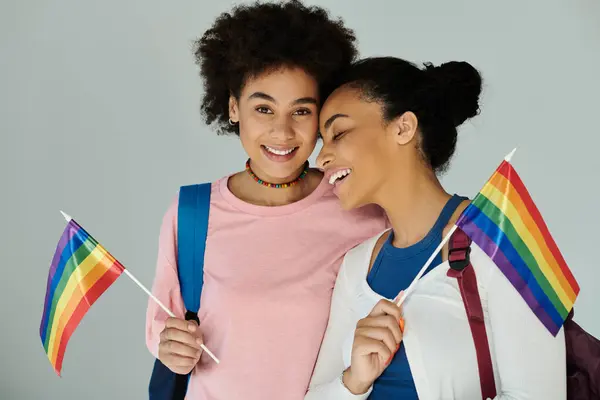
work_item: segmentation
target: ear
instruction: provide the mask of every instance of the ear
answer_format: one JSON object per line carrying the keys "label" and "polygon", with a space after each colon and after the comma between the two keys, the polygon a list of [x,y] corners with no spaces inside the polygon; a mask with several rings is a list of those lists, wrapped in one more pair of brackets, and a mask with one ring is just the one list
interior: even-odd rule
{"label": "ear", "polygon": [[393,131],[396,143],[400,145],[405,145],[411,142],[416,136],[417,131],[418,127],[418,121],[416,115],[412,112],[408,111],[398,117],[390,123],[390,127]]}
{"label": "ear", "polygon": [[236,100],[235,96],[231,95],[229,99],[229,117],[231,121],[235,123],[239,122],[239,111],[237,99]]}

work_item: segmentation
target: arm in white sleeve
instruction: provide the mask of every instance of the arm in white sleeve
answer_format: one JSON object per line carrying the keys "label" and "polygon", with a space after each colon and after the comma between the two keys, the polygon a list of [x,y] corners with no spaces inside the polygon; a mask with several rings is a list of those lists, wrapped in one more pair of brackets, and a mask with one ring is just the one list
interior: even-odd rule
{"label": "arm in white sleeve", "polygon": [[562,328],[555,337],[546,329],[521,296],[499,269],[494,265],[488,288],[488,309],[491,325],[490,331],[497,362],[496,385],[499,389],[496,400],[564,400],[566,396],[566,356],[564,332]]}
{"label": "arm in white sleeve", "polygon": [[343,344],[347,336],[354,333],[358,319],[352,309],[352,305],[355,300],[352,293],[344,266],[345,261],[338,274],[332,297],[329,320],[316,364],[305,400],[365,400],[371,392],[371,388],[365,394],[355,395],[348,390],[342,382],[341,375],[346,368],[343,357]]}

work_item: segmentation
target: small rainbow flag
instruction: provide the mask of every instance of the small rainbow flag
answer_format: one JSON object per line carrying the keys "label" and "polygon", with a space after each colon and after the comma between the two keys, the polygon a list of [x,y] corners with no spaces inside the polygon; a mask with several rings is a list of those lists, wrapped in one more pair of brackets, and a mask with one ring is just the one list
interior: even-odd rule
{"label": "small rainbow flag", "polygon": [[509,162],[514,150],[500,165],[471,203],[463,212],[456,224],[460,228],[491,258],[509,280],[542,323],[555,337],[572,309],[580,289],[551,235],[541,215],[517,173]]}
{"label": "small rainbow flag", "polygon": [[63,213],[68,222],[58,243],[49,271],[44,308],[40,328],[41,340],[45,351],[56,373],[60,376],[63,359],[67,344],[72,334],[86,313],[93,304],[124,271],[124,267],[75,221]]}

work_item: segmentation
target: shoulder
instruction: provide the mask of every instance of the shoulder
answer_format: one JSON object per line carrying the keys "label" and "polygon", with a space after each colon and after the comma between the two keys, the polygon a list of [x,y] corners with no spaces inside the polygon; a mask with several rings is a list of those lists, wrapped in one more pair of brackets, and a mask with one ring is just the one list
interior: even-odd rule
{"label": "shoulder", "polygon": [[220,185],[226,183],[227,177],[225,177],[212,182],[205,182],[194,184],[186,184],[182,185],[176,189],[174,194],[170,196],[166,208],[163,212],[162,223],[162,229],[172,230],[176,233],[180,197],[181,191],[185,188],[201,185],[210,185],[210,191],[213,198],[215,193],[218,193]]}
{"label": "shoulder", "polygon": [[350,283],[359,282],[365,279],[368,273],[372,253],[380,237],[386,233],[388,229],[386,229],[364,241],[351,249],[345,254],[341,268],[339,273],[344,275],[346,280]]}
{"label": "shoulder", "polygon": [[228,186],[228,181],[232,176],[225,176],[213,181],[209,181],[194,183],[189,183],[183,184],[179,187],[177,189],[170,205],[170,207],[178,207],[181,196],[182,191],[187,190],[192,190],[195,188],[200,188],[204,189],[209,188],[209,192],[211,197],[211,202],[215,197],[222,192],[221,188]]}
{"label": "shoulder", "polygon": [[379,205],[371,204],[349,210],[343,208],[339,199],[333,191],[333,186],[326,182],[322,182],[317,189],[318,193],[316,200],[306,210],[306,216],[318,220],[318,224],[322,227],[328,225],[338,231],[340,235],[360,239],[357,244],[375,235],[388,227],[388,219],[383,209]]}
{"label": "shoulder", "polygon": [[[387,217],[384,210],[379,206],[374,204],[370,204],[348,210],[343,208],[338,197],[337,197],[333,191],[333,187],[327,184],[327,187],[320,199],[320,205],[326,208],[342,221],[346,221],[350,223],[373,222],[377,223],[383,229],[389,226]],[[373,232],[374,234],[378,232]]]}
{"label": "shoulder", "polygon": [[444,228],[443,232],[443,236],[447,235],[458,220],[460,216],[469,205],[471,202],[471,200],[465,198],[457,207],[447,224]]}
{"label": "shoulder", "polygon": [[178,189],[175,194],[171,196],[166,208],[167,209],[163,212],[162,223],[163,228],[170,227],[176,229],[178,212],[179,194],[180,190]]}

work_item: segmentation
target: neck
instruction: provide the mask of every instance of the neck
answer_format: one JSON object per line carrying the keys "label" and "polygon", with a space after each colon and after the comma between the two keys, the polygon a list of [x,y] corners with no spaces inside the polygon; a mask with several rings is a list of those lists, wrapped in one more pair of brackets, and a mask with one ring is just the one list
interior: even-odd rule
{"label": "neck", "polygon": [[[420,241],[425,237],[437,220],[444,206],[451,196],[446,192],[433,172],[425,168],[420,167],[418,171],[411,170],[411,174],[391,174],[390,178],[382,186],[378,192],[376,202],[385,210],[394,232],[393,246],[401,248],[407,247]],[[397,169],[404,172],[411,169]]]}

